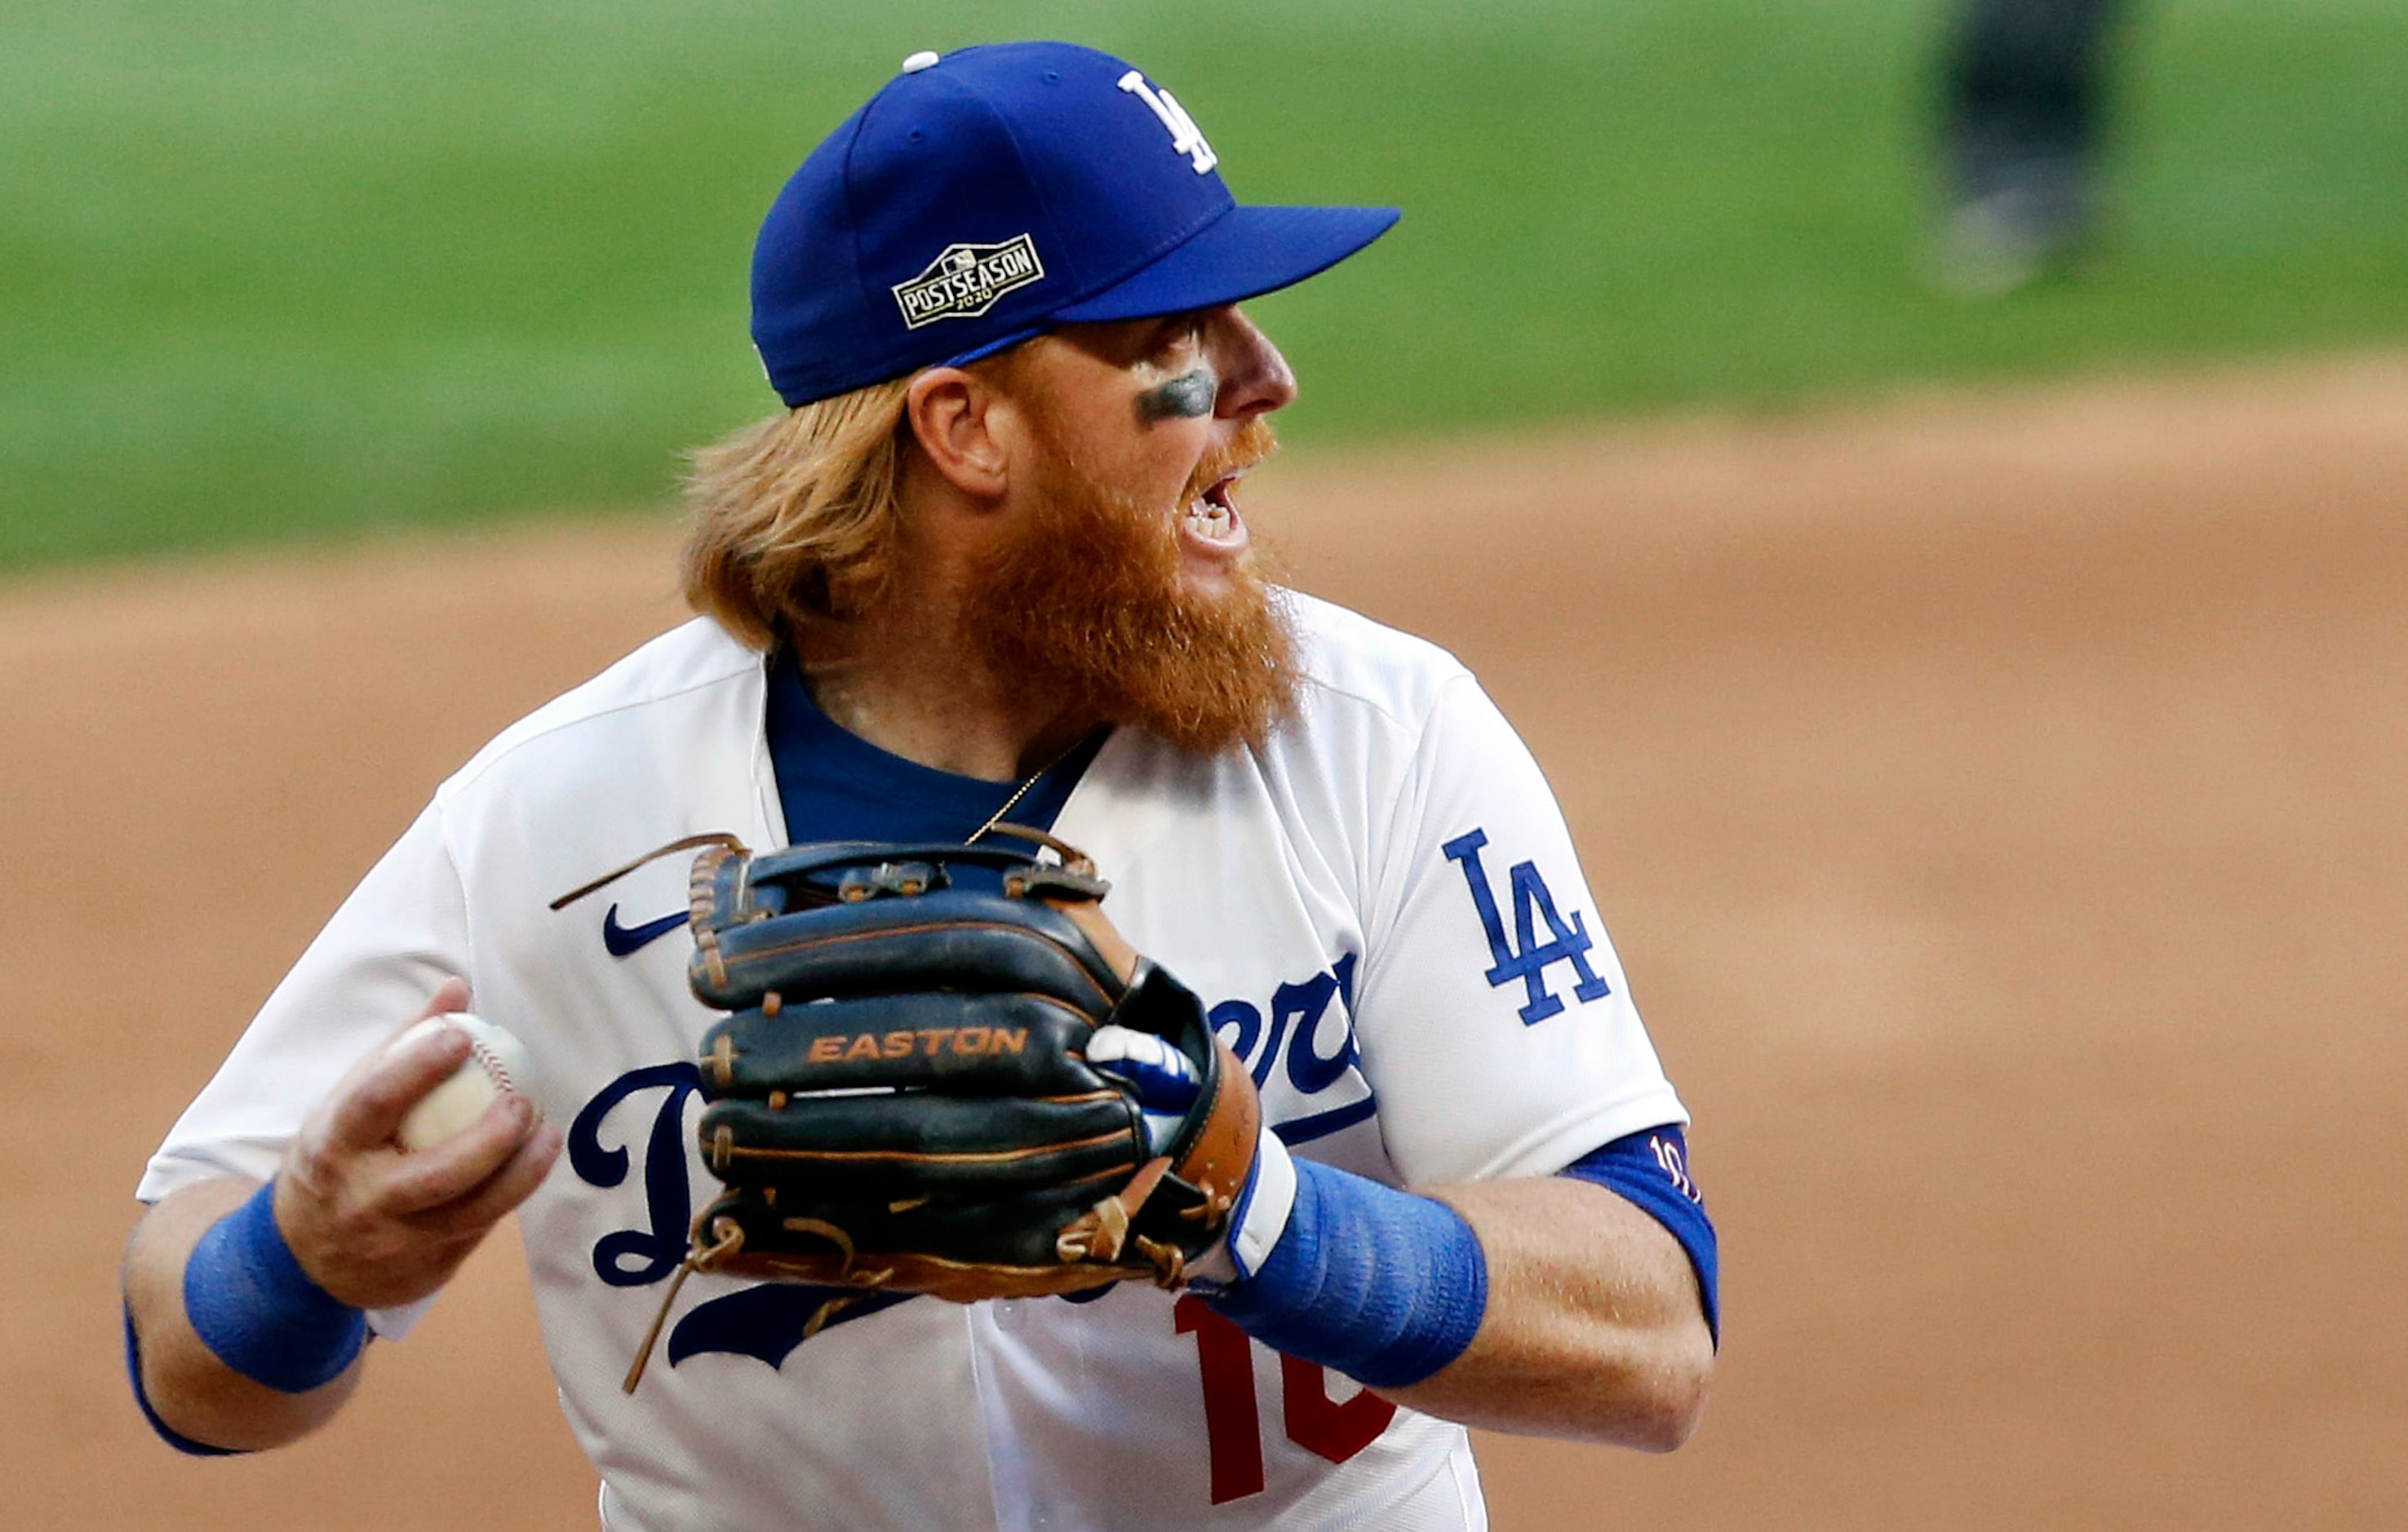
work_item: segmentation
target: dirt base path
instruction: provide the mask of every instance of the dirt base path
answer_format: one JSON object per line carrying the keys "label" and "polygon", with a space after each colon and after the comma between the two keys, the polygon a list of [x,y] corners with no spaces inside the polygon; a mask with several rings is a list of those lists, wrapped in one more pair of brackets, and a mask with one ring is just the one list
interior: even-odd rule
{"label": "dirt base path", "polygon": [[[2408,360],[2377,360],[2272,373],[1942,402],[1778,422],[1678,423],[1489,449],[1328,459],[1267,472],[1255,498],[1306,586],[1449,644],[1477,667],[1550,768],[1663,1053],[1699,1118],[1695,1156],[1725,1239],[1727,1349],[1705,1430],[1672,1459],[1513,1440],[1483,1443],[1498,1527],[2355,1527],[2408,1524],[2408,1308],[2394,1296],[2408,1230],[2392,1178],[2408,1159]],[[490,1247],[336,1428],[291,1452],[228,1463],[181,1461],[150,1439],[123,1388],[111,1276],[140,1162],[318,923],[451,767],[502,723],[674,621],[664,530],[625,523],[389,546],[332,557],[57,578],[0,589],[0,962],[11,1015],[0,1037],[0,1198],[20,1250],[0,1287],[0,1449],[10,1525],[51,1528],[591,1527],[592,1481],[553,1406],[512,1240]]]}

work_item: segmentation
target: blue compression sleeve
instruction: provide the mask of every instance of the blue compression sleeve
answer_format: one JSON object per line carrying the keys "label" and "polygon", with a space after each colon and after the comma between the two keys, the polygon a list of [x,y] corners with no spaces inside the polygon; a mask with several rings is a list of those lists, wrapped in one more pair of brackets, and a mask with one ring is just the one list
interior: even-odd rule
{"label": "blue compression sleeve", "polygon": [[208,1349],[235,1371],[283,1393],[303,1394],[338,1377],[359,1353],[366,1339],[365,1313],[330,1296],[306,1274],[287,1245],[274,1218],[272,1181],[202,1235],[186,1262],[182,1296],[192,1325]]}
{"label": "blue compression sleeve", "polygon": [[1679,1125],[1665,1124],[1613,1140],[1569,1166],[1561,1174],[1600,1185],[1626,1198],[1657,1220],[1684,1246],[1697,1278],[1704,1316],[1718,1345],[1719,1326],[1717,1239],[1698,1189],[1689,1173],[1685,1139]]}
{"label": "blue compression sleeve", "polygon": [[1298,1157],[1295,1202],[1288,1225],[1257,1274],[1206,1300],[1249,1334],[1283,1353],[1333,1368],[1369,1386],[1400,1387],[1423,1381],[1454,1360],[1469,1346],[1485,1311],[1488,1277],[1484,1253],[1469,1224],[1444,1204]]}

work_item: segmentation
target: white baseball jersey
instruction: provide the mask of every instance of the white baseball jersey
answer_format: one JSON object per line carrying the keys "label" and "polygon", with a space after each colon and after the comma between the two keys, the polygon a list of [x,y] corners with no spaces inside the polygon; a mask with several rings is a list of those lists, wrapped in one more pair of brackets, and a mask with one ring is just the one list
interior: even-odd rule
{"label": "white baseball jersey", "polygon": [[[549,1354],[574,1432],[602,1475],[602,1523],[619,1532],[806,1527],[1082,1532],[1124,1526],[1477,1529],[1486,1519],[1465,1433],[1252,1341],[1197,1300],[1125,1283],[1094,1302],[870,1300],[803,1340],[817,1291],[705,1276],[687,1282],[638,1393],[619,1386],[713,1182],[695,1153],[696,1039],[714,1018],[686,987],[685,858],[665,859],[557,913],[547,902],[652,848],[699,831],[730,830],[754,848],[782,845],[784,819],[764,736],[765,660],[700,619],[668,633],[503,733],[454,776],[330,921],[154,1156],[137,1192],[147,1201],[222,1172],[266,1178],[303,1118],[351,1064],[413,1018],[443,976],[466,976],[477,1011],[519,1034],[536,1059],[539,1105],[567,1130],[567,1152],[519,1216]],[[1553,1172],[1618,1136],[1686,1118],[1642,1030],[1553,796],[1530,755],[1465,668],[1439,649],[1319,601],[1294,597],[1304,679],[1297,714],[1265,747],[1195,757],[1125,728],[1107,740],[1054,825],[1112,880],[1107,912],[1129,940],[1193,987],[1259,1083],[1268,1118],[1295,1151],[1398,1186]],[[391,1337],[416,1314],[373,1316]]]}

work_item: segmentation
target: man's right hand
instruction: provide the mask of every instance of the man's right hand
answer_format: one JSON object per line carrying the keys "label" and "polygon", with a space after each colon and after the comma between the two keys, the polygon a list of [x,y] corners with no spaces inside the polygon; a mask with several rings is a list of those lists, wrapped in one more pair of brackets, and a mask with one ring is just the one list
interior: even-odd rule
{"label": "man's right hand", "polygon": [[[396,1053],[383,1047],[359,1064],[309,1118],[277,1176],[274,1208],[279,1231],[308,1276],[340,1301],[361,1308],[395,1306],[430,1296],[451,1277],[487,1231],[533,1192],[561,1151],[559,1129],[535,1122],[529,1101],[507,1094],[462,1134],[434,1149],[406,1153],[391,1141],[403,1115],[467,1056],[466,1038],[447,1027]],[[144,1395],[168,1427],[197,1441],[243,1451],[275,1447],[309,1433],[334,1416],[357,1382],[357,1363],[328,1383],[304,1394],[283,1394],[228,1367],[194,1333],[183,1303],[184,1268],[200,1238],[257,1189],[248,1178],[227,1177],[194,1183],[168,1196],[145,1215],[129,1243],[123,1275],[124,1296],[139,1346]],[[423,1016],[463,1009],[467,986],[455,980],[437,989]]]}
{"label": "man's right hand", "polygon": [[[470,1127],[437,1146],[406,1153],[393,1141],[405,1114],[469,1056],[466,1035],[446,1026],[394,1051],[389,1044],[360,1061],[314,1112],[287,1150],[274,1190],[277,1223],[294,1256],[311,1279],[340,1301],[362,1309],[396,1307],[431,1296],[448,1281],[490,1229],[534,1193],[561,1152],[563,1136],[523,1094],[504,1092]],[[468,986],[455,978],[440,986],[420,1019],[466,1009]]]}

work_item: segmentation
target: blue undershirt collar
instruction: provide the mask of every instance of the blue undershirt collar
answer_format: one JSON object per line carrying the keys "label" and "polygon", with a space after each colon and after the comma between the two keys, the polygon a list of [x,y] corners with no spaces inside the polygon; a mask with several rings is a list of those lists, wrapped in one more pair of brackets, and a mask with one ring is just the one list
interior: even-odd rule
{"label": "blue undershirt collar", "polygon": [[[792,651],[781,650],[769,660],[765,730],[790,843],[857,839],[957,844],[981,827],[1021,785],[944,772],[890,752],[853,734],[827,717],[810,695]],[[1010,822],[1049,830],[1111,732],[1101,728],[1050,768],[1010,811]]]}

